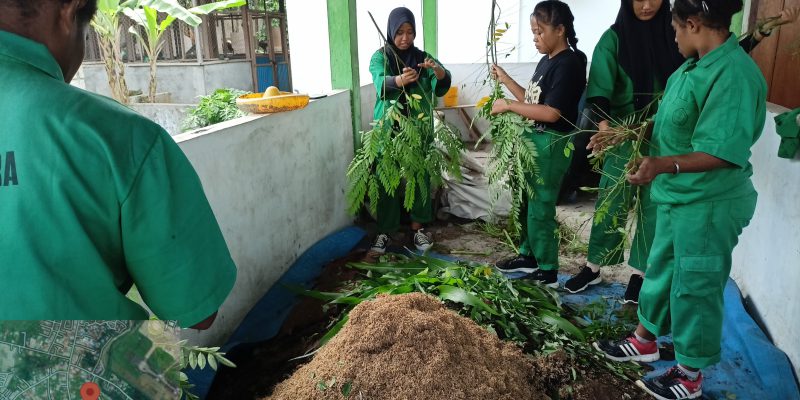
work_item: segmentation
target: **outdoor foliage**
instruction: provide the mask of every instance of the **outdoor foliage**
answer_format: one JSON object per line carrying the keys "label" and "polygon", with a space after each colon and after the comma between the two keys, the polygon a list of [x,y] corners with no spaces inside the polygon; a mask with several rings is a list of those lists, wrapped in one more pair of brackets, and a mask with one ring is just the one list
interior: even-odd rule
{"label": "outdoor foliage", "polygon": [[124,64],[122,60],[120,48],[120,28],[119,19],[123,9],[131,7],[135,0],[122,1],[118,0],[99,0],[97,4],[98,9],[91,23],[92,28],[97,32],[100,52],[113,98],[123,104],[128,104],[128,90],[125,78]]}
{"label": "outdoor foliage", "polygon": [[539,175],[539,169],[536,163],[536,159],[538,155],[535,144],[523,136],[523,132],[530,123],[523,117],[513,112],[509,112],[493,115],[489,114],[495,101],[506,98],[498,82],[494,82],[492,93],[487,100],[479,104],[480,108],[477,116],[487,119],[491,125],[484,137],[491,136],[492,145],[488,173],[492,204],[498,199],[503,190],[509,191],[511,195],[511,208],[509,212],[508,226],[514,236],[521,232],[520,211],[523,204],[533,193],[533,182],[526,178],[526,174],[534,177]]}
{"label": "outdoor foliage", "polygon": [[[122,12],[138,24],[140,28],[132,27],[128,30],[137,38],[144,49],[149,59],[150,69],[149,102],[155,101],[157,83],[156,79],[157,61],[165,43],[162,39],[163,35],[175,20],[179,19],[192,27],[198,26],[203,20],[198,15],[205,15],[217,10],[240,7],[246,4],[246,0],[224,0],[198,6],[188,9],[184,8],[177,0],[138,0],[132,7],[122,7]],[[158,16],[159,12],[167,15],[159,23]]]}
{"label": "outdoor foliage", "polygon": [[[299,293],[335,304],[344,305],[348,310],[363,301],[367,301],[381,295],[390,295],[417,292],[429,294],[439,298],[460,314],[468,317],[503,339],[518,343],[525,352],[538,355],[547,354],[563,349],[568,355],[580,363],[601,366],[622,377],[638,368],[632,364],[622,364],[610,362],[593,350],[587,342],[587,335],[581,327],[591,327],[593,336],[599,328],[597,324],[575,316],[562,306],[558,294],[554,291],[531,281],[521,280],[510,280],[488,265],[471,266],[463,262],[452,262],[425,256],[412,256],[392,255],[383,257],[378,264],[356,263],[349,265],[364,272],[363,280],[354,282],[351,286],[338,293],[310,291],[295,287],[289,288]],[[346,311],[321,340],[322,346],[335,335],[347,321]]]}
{"label": "outdoor foliage", "polygon": [[[488,136],[491,138],[492,144],[488,174],[492,204],[498,199],[503,190],[511,193],[511,206],[508,222],[509,228],[513,235],[519,235],[522,228],[519,218],[523,202],[533,195],[533,188],[540,171],[535,161],[538,155],[535,144],[523,136],[525,129],[530,126],[530,121],[516,113],[510,112],[492,115],[491,111],[495,102],[505,100],[505,95],[498,81],[488,78],[492,86],[491,95],[479,101],[477,117],[485,118],[490,123],[490,128],[478,143]],[[497,44],[508,28],[508,24],[503,28],[497,27],[499,16],[497,3],[493,0],[490,24],[487,36],[487,70],[498,62]]]}
{"label": "outdoor foliage", "polygon": [[[452,176],[460,177],[460,153],[463,147],[460,137],[445,124],[441,124],[438,129],[434,129],[431,118],[423,112],[423,107],[430,107],[431,99],[425,99],[422,95],[404,93],[405,103],[393,100],[382,118],[373,122],[371,131],[362,132],[362,146],[357,152],[347,171],[350,184],[348,195],[349,211],[355,215],[368,198],[371,213],[376,214],[380,187],[391,196],[395,195],[402,182],[405,182],[404,195],[404,207],[409,211],[416,201],[415,192],[418,187],[422,197],[429,197],[432,189],[440,185],[443,179],[442,174],[446,172]],[[429,176],[430,186],[425,183]],[[444,152],[439,150],[440,145]]]}
{"label": "outdoor foliage", "polygon": [[[636,161],[644,157],[643,150],[649,147],[650,143],[647,133],[648,128],[652,123],[652,116],[661,96],[655,94],[651,103],[641,110],[621,119],[605,115],[600,117],[609,121],[610,131],[602,142],[603,148],[590,155],[590,162],[593,169],[612,183],[603,189],[591,188],[582,188],[582,190],[602,192],[594,214],[594,225],[599,224],[607,218],[612,218],[611,229],[622,234],[625,239],[621,241],[617,247],[608,251],[606,257],[610,259],[624,252],[629,238],[633,237],[634,224],[626,224],[627,219],[620,220],[620,216],[611,212],[611,207],[615,199],[620,198],[624,199],[623,211],[627,217],[628,210],[632,210],[634,220],[639,220],[643,213],[641,200],[642,186],[630,185],[627,181],[627,175],[636,172]],[[630,146],[627,159],[622,160],[625,166],[623,172],[609,173],[603,170],[603,164],[608,157],[619,157],[613,150],[623,146]],[[593,134],[598,134],[599,130],[588,130]]]}
{"label": "outdoor foliage", "polygon": [[198,105],[188,110],[186,119],[182,122],[182,131],[191,130],[234,119],[245,115],[245,113],[236,107],[236,98],[249,92],[233,89],[217,89],[213,94],[205,96],[201,96]]}
{"label": "outdoor foliage", "polygon": [[198,400],[199,397],[188,391],[196,385],[190,383],[188,377],[184,372],[180,371],[189,367],[193,369],[197,368],[204,369],[207,365],[216,371],[219,364],[235,369],[236,365],[225,357],[225,353],[219,351],[221,347],[206,347],[190,346],[186,345],[187,340],[183,340],[178,343],[180,347],[180,355],[181,359],[179,363],[178,378],[179,388],[181,392],[180,398],[184,398],[188,400]]}

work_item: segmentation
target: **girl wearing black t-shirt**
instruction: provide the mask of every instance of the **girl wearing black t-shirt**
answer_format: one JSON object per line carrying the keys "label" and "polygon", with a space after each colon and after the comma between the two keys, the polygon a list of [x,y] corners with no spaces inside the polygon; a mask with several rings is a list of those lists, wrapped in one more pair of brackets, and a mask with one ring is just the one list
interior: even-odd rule
{"label": "girl wearing black t-shirt", "polygon": [[569,139],[564,136],[573,131],[578,116],[578,104],[586,84],[587,57],[577,49],[577,39],[573,23],[574,17],[568,5],[558,0],[548,0],[537,3],[530,18],[531,29],[535,47],[544,56],[539,62],[527,89],[515,82],[503,69],[496,65],[492,66],[492,75],[512,93],[516,100],[500,99],[493,104],[492,113],[514,112],[530,120],[532,125],[523,132],[524,137],[534,143],[538,153],[537,164],[541,170],[539,175],[530,174],[527,178],[532,184],[535,193],[529,193],[527,203],[522,208],[520,218],[523,223],[519,255],[515,258],[498,264],[498,268],[504,272],[523,272],[531,274],[530,278],[553,288],[557,287],[558,247],[556,212],[555,208],[561,182],[570,162],[570,157],[564,154]]}

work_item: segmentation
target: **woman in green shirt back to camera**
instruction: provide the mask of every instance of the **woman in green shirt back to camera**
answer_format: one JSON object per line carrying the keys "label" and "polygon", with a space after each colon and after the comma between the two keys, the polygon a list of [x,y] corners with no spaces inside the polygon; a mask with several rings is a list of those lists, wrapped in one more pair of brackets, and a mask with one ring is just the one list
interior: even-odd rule
{"label": "woman in green shirt back to camera", "polygon": [[739,0],[676,0],[673,10],[673,24],[679,49],[688,60],[670,77],[655,120],[651,156],[637,161],[637,170],[627,178],[634,185],[651,184],[652,201],[657,205],[655,240],[651,248],[638,308],[639,325],[633,335],[616,342],[599,342],[594,345],[609,358],[618,361],[654,361],[660,359],[655,337],[672,333],[677,365],[658,377],[636,383],[658,399],[692,399],[702,396],[702,369],[720,361],[723,312],[723,292],[731,270],[732,252],[742,231],[754,214],[757,195],[752,182],[751,148],[762,133],[766,115],[766,83],[758,67],[739,45],[728,29],[732,16],[743,7]]}

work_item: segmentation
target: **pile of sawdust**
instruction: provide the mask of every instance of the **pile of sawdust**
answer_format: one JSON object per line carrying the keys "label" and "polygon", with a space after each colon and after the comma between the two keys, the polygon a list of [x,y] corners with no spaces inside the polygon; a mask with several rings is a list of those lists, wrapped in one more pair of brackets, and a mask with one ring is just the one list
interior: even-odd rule
{"label": "pile of sawdust", "polygon": [[445,308],[441,302],[430,296],[418,293],[404,295],[388,296],[360,304],[351,311],[349,321],[337,335],[315,355],[313,360],[299,369],[288,379],[277,386],[269,399],[397,399],[545,399],[532,362],[514,345],[505,343],[473,322]]}

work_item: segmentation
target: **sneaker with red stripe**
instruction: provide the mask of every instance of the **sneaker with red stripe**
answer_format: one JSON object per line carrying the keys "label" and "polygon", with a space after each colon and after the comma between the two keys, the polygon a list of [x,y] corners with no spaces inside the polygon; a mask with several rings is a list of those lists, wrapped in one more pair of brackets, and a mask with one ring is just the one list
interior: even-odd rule
{"label": "sneaker with red stripe", "polygon": [[593,343],[594,347],[601,352],[609,359],[620,362],[630,361],[647,362],[653,362],[659,360],[660,356],[656,340],[645,344],[636,339],[635,335],[631,334],[624,339],[617,341],[599,341]]}
{"label": "sneaker with red stripe", "polygon": [[690,380],[682,370],[675,366],[659,376],[649,379],[638,380],[636,384],[655,398],[661,400],[671,400],[696,399],[702,397],[702,383],[703,377],[701,372],[696,380]]}

